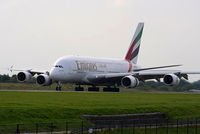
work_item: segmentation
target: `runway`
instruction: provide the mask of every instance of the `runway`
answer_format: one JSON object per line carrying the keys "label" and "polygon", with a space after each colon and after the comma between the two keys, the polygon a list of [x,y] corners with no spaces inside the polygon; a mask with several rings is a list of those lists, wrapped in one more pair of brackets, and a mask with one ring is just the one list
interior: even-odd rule
{"label": "runway", "polygon": [[119,92],[105,92],[101,91],[97,92],[93,91],[89,91],[85,90],[86,91],[81,91],[65,90],[61,91],[51,90],[41,90],[25,89],[0,89],[0,92],[45,92],[43,93],[47,92],[58,93],[62,92],[61,93],[63,92],[68,93],[66,92],[82,93],[137,93],[152,94],[200,94],[200,92],[189,92],[191,91],[187,92],[164,92],[162,91],[158,92],[160,91],[155,92],[154,90],[154,92],[138,91],[139,90],[135,91],[131,91],[131,90],[129,91],[125,90],[127,91],[122,90]]}
{"label": "runway", "polygon": [[[10,92],[14,92],[12,91],[17,92],[77,92],[75,91],[65,91],[67,90],[63,91],[49,90],[39,90],[25,89],[0,89],[0,91],[4,91],[8,92],[6,91]],[[81,91],[84,92],[86,91]]]}
{"label": "runway", "polygon": [[[51,90],[40,90],[26,89],[0,89],[0,92],[45,92],[43,93],[47,92],[58,93],[63,92],[67,92],[82,93],[104,93],[101,91],[97,92],[93,91],[85,91],[87,90],[83,91],[79,91],[65,90],[61,91]],[[105,92],[108,93],[122,93],[120,92]]]}

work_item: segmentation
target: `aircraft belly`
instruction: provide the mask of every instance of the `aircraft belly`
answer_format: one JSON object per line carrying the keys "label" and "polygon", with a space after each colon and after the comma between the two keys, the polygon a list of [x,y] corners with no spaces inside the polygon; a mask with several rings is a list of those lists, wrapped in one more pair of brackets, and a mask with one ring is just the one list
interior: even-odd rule
{"label": "aircraft belly", "polygon": [[66,73],[65,82],[74,83],[82,83],[84,78],[86,74],[84,73],[68,73],[67,75]]}

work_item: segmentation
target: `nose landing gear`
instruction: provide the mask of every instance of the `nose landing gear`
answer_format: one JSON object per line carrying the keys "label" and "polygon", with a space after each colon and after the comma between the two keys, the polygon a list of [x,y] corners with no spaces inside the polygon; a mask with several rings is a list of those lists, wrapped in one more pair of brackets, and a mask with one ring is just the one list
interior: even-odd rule
{"label": "nose landing gear", "polygon": [[61,82],[57,81],[59,82],[57,82],[56,91],[61,91],[62,87]]}

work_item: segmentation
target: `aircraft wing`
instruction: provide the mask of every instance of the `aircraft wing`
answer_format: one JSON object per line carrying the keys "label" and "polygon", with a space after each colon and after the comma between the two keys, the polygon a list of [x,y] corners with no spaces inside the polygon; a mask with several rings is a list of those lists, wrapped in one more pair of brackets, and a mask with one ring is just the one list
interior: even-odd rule
{"label": "aircraft wing", "polygon": [[167,66],[160,66],[156,67],[146,68],[134,69],[134,72],[148,70],[156,69],[167,68],[174,67],[183,66],[181,65],[171,65]]}
{"label": "aircraft wing", "polygon": [[7,69],[11,72],[16,71],[21,72],[19,71],[25,72],[23,71],[28,72],[31,74],[32,74],[32,76],[36,75],[37,74],[38,75],[46,73],[49,73],[45,71],[38,71],[30,69],[26,70],[18,69],[13,69],[12,67]]}
{"label": "aircraft wing", "polygon": [[174,74],[180,77],[182,77],[188,80],[188,74],[200,74],[200,72],[186,72],[179,70],[148,70],[146,71],[141,71],[126,73],[110,73],[100,74],[96,74],[88,75],[87,78],[88,81],[94,83],[92,82],[97,83],[107,82],[111,81],[120,82],[123,77],[131,75],[137,78],[141,81],[150,80],[150,79],[154,79],[159,81],[159,79],[164,77],[167,74]]}
{"label": "aircraft wing", "polygon": [[188,79],[188,74],[200,74],[200,72],[187,72],[179,70],[153,70],[155,71],[150,70],[152,71],[142,71],[135,74],[132,76],[136,76],[137,78],[137,75],[140,80],[145,80],[154,79],[159,80],[157,79],[162,78],[167,74],[174,74],[180,77],[180,78],[182,77],[186,79],[187,81]]}
{"label": "aircraft wing", "polygon": [[49,72],[41,71],[37,71],[31,70],[27,70],[28,73],[29,71],[32,75],[33,76],[37,74],[38,75],[47,73]]}

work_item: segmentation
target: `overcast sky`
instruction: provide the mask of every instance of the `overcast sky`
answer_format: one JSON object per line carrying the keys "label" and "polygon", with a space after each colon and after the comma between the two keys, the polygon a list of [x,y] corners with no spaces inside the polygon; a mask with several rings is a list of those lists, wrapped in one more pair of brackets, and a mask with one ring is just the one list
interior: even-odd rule
{"label": "overcast sky", "polygon": [[[8,72],[2,69],[13,65],[17,68],[24,69],[32,68],[42,70],[48,70],[57,58],[66,55],[74,55],[100,57],[119,58],[124,58],[126,52],[128,48],[136,27],[139,22],[145,22],[138,62],[141,66],[146,67],[173,64],[182,64],[185,66],[178,68],[188,71],[200,71],[200,11],[200,0],[0,0],[0,44],[1,48],[0,55],[1,67],[0,74]],[[191,80],[200,79],[200,76],[195,76]]]}

